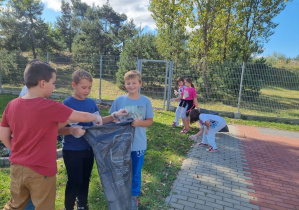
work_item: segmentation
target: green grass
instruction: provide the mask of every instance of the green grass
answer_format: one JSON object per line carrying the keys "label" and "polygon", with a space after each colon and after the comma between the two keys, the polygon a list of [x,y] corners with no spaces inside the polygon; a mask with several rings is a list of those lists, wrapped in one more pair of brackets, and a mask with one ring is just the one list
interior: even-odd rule
{"label": "green grass", "polygon": [[0,94],[0,120],[1,120],[3,112],[9,101],[10,101],[17,97],[16,95],[4,94]]}
{"label": "green grass", "polygon": [[281,130],[292,131],[299,132],[299,125],[290,124],[274,122],[259,121],[249,120],[237,119],[229,118],[225,117],[226,120],[228,124],[236,124],[252,126],[259,127],[269,128]]}

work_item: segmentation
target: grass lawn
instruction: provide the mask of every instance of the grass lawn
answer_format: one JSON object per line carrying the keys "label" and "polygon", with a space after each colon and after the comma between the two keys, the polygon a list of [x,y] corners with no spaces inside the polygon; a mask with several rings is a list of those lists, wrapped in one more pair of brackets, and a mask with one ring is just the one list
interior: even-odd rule
{"label": "grass lawn", "polygon": [[[181,127],[173,128],[170,125],[174,118],[174,112],[155,110],[154,122],[152,126],[148,127],[147,131],[148,141],[148,148],[145,157],[145,161],[142,174],[142,194],[140,197],[140,209],[168,209],[164,205],[164,199],[169,193],[172,187],[172,184],[180,167],[188,152],[192,146],[193,142],[188,139],[187,135],[180,134]],[[89,201],[90,209],[107,209],[107,206],[95,164],[94,167],[91,179],[89,193]],[[57,179],[57,188],[56,209],[63,209],[65,184],[66,184],[66,171],[62,158],[57,161],[58,168]],[[290,125],[282,123],[275,123],[239,120],[226,118],[228,123],[249,125],[295,131],[299,131],[299,125]],[[9,170],[8,168],[0,168],[0,206],[3,206],[9,200],[10,196],[9,188],[10,183]],[[0,95],[0,112],[1,110],[0,117],[1,118],[3,110],[8,102],[17,96],[5,95]],[[103,116],[108,115],[108,109],[101,109]],[[193,127],[190,133],[194,133],[198,131],[198,127]]]}

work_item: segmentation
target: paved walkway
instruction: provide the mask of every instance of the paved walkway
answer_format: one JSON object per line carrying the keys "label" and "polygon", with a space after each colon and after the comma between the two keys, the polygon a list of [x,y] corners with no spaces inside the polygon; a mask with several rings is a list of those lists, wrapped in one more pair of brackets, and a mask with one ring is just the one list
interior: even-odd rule
{"label": "paved walkway", "polygon": [[216,140],[219,151],[218,153],[209,153],[197,145],[188,153],[188,158],[184,161],[173,187],[169,197],[166,198],[166,203],[171,205],[171,209],[240,209],[244,210],[255,209],[299,209],[299,133],[293,132],[288,132],[245,126],[229,125],[230,133],[220,133],[216,135]]}

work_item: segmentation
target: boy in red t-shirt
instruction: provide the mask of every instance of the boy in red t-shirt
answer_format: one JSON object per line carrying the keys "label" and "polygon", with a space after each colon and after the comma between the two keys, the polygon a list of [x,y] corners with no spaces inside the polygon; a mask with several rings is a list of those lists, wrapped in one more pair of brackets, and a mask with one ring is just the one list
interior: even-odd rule
{"label": "boy in red t-shirt", "polygon": [[17,98],[9,102],[3,113],[2,120],[0,126],[0,139],[8,149],[12,149],[10,159],[11,165],[10,169],[11,183],[10,192],[11,190],[11,200],[5,205],[4,209],[24,209],[31,196],[31,198],[36,209],[51,210],[55,210],[56,180],[57,167],[56,158],[56,146],[58,127],[64,127],[69,121],[90,122],[94,122],[98,124],[102,124],[101,117],[89,113],[76,111],[68,107],[61,103],[45,98],[50,96],[55,87],[56,75],[56,70],[47,63],[40,60],[35,60],[28,63],[24,73],[25,84],[28,88],[28,92],[25,96]]}

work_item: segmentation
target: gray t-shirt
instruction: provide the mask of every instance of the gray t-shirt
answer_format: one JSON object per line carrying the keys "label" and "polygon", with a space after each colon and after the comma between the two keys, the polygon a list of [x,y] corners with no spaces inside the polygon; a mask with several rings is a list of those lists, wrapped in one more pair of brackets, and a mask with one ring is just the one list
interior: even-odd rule
{"label": "gray t-shirt", "polygon": [[[121,96],[120,96],[115,99],[110,109],[110,114],[115,111],[117,111],[124,108],[128,110],[128,115],[123,117],[121,120],[125,120],[129,118],[138,119],[144,120],[148,118],[153,118],[154,116],[152,105],[150,99],[142,95],[139,99],[130,99],[126,94]],[[135,128],[134,140],[132,148],[132,151],[135,151],[146,150],[147,146],[146,127],[143,127],[139,126]]]}

